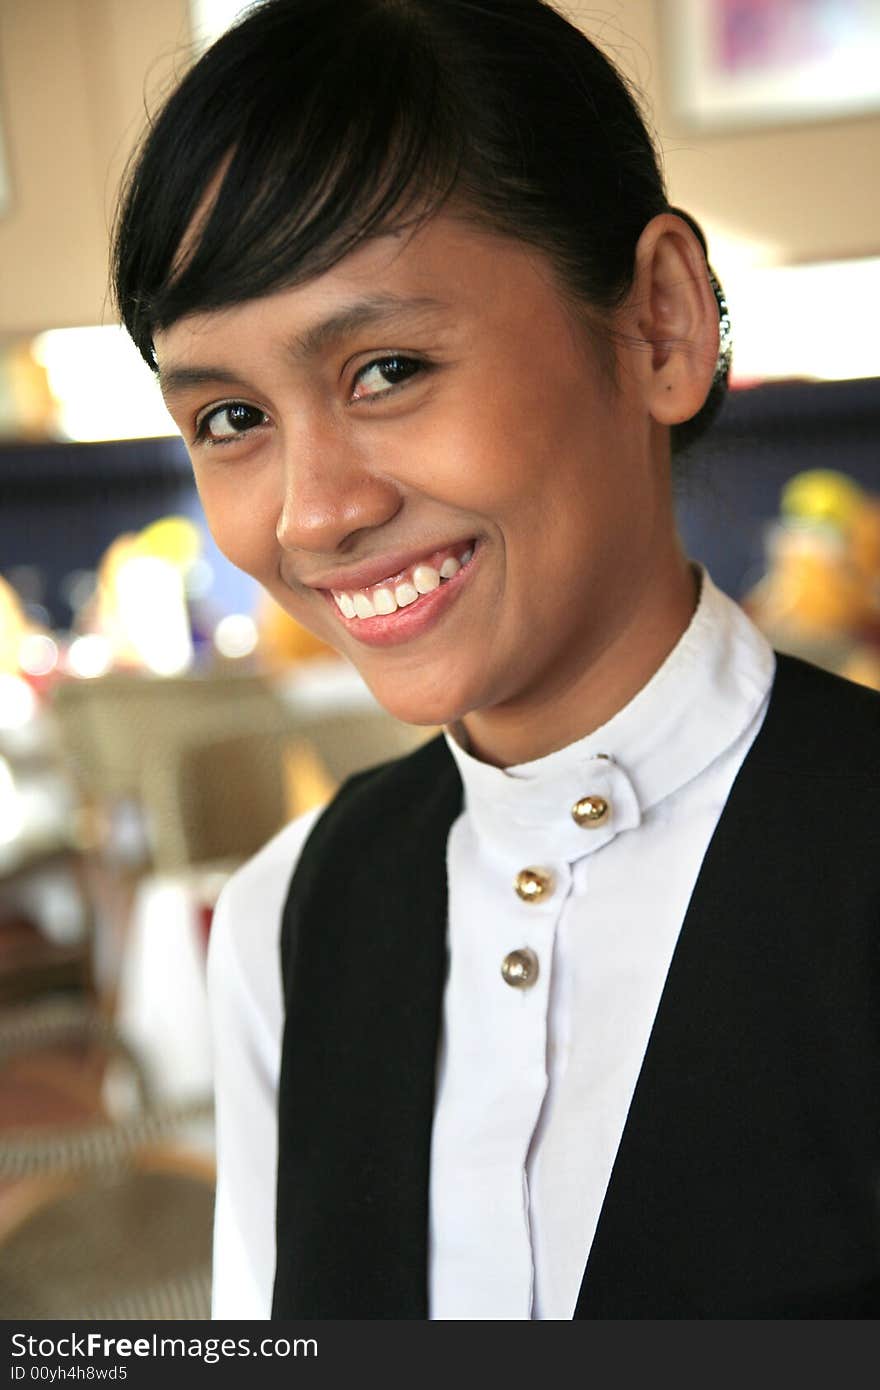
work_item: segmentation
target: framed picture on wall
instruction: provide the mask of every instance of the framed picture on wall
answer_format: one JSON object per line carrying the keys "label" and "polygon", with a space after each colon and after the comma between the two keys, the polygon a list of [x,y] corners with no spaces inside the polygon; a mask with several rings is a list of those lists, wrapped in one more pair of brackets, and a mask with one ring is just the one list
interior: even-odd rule
{"label": "framed picture on wall", "polygon": [[699,131],[839,118],[880,111],[880,0],[665,0],[660,9],[664,27],[664,54],[671,108],[683,126]]}

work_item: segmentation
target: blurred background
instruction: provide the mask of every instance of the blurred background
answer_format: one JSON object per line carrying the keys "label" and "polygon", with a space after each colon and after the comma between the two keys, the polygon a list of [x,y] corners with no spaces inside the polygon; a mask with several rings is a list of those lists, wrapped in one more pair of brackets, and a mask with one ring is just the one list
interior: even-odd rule
{"label": "blurred background", "polygon": [[[147,369],[114,321],[107,297],[107,237],[120,175],[149,111],[240,7],[228,0],[0,0],[0,1318],[196,1318],[208,1315],[213,1168],[212,1089],[203,968],[213,906],[226,876],[293,815],[325,800],[348,773],[414,746],[433,731],[402,726],[381,711],[348,665],[292,622],[219,555],[204,527],[186,456]],[[671,200],[701,222],[734,319],[733,389],[710,439],[685,461],[678,486],[681,527],[691,551],[780,647],[880,689],[880,371],[876,322],[880,281],[880,0],[622,0],[604,5],[569,4],[566,11],[616,59],[642,92],[665,158]]]}

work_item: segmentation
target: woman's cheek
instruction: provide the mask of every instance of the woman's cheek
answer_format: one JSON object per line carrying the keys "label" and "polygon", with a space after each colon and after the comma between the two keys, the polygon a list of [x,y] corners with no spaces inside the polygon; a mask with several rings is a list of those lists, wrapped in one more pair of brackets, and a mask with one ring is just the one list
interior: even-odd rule
{"label": "woman's cheek", "polygon": [[256,489],[244,487],[244,480],[200,478],[197,471],[196,484],[208,528],[218,548],[231,563],[261,582],[265,582],[277,569],[278,544],[276,534],[277,514],[267,499],[262,499]]}

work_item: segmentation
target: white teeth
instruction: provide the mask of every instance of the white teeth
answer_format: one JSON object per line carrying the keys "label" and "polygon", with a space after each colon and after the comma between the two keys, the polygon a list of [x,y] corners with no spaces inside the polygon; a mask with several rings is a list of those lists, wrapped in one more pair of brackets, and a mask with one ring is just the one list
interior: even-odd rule
{"label": "white teeth", "polygon": [[354,618],[364,619],[379,615],[388,615],[415,602],[420,596],[431,592],[440,586],[441,580],[452,579],[473,556],[473,546],[464,552],[458,559],[451,555],[447,556],[438,569],[427,563],[416,564],[410,579],[401,581],[393,587],[386,585],[367,592],[363,591],[334,593],[333,598],[344,617],[350,620]]}
{"label": "white teeth", "polygon": [[425,594],[439,587],[440,581],[440,574],[435,568],[426,564],[422,564],[415,567],[413,574],[413,582],[419,594]]}
{"label": "white teeth", "polygon": [[399,607],[404,607],[416,601],[419,596],[418,591],[414,585],[405,581],[396,586],[394,591],[396,600]]}
{"label": "white teeth", "polygon": [[397,608],[397,602],[393,593],[388,587],[377,589],[373,594],[373,602],[376,613],[380,615],[387,615],[393,613]]}
{"label": "white teeth", "polygon": [[354,608],[359,619],[368,618],[375,616],[375,610],[372,601],[365,594],[359,592],[353,596]]}

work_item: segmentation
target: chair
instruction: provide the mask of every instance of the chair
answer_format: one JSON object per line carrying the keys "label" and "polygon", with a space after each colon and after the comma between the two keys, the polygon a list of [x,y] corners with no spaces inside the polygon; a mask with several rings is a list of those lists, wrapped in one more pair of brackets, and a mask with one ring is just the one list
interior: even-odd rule
{"label": "chair", "polygon": [[88,995],[92,986],[92,967],[89,937],[72,942],[54,942],[46,937],[34,921],[20,913],[8,915],[0,909],[0,1007],[59,991]]}
{"label": "chair", "polygon": [[51,709],[58,727],[60,744],[78,789],[91,832],[82,867],[94,910],[94,943],[98,986],[103,998],[111,998],[116,987],[129,923],[141,879],[156,866],[153,789],[161,779],[155,768],[174,764],[178,748],[231,717],[253,729],[276,728],[285,716],[284,707],[265,678],[255,673],[220,673],[202,676],[157,677],[140,674],[112,674],[93,680],[67,681],[54,688]]}
{"label": "chair", "polygon": [[180,742],[199,733],[211,716],[234,714],[258,729],[267,721],[273,727],[284,714],[284,706],[264,676],[248,673],[233,675],[224,673],[195,677],[162,677],[143,675],[110,675],[93,680],[66,682],[55,688],[52,704],[66,754],[81,789],[88,799],[108,805],[119,799],[140,797],[144,771],[159,745]]}
{"label": "chair", "polygon": [[143,771],[141,792],[150,827],[154,866],[159,872],[228,870],[257,852],[289,819],[328,797],[347,776],[410,750],[426,738],[426,731],[399,723],[380,710],[306,717],[278,706],[254,721],[249,710],[208,711],[198,729],[155,745]]}
{"label": "chair", "polygon": [[350,775],[410,752],[435,734],[437,730],[402,723],[378,707],[361,711],[339,711],[318,715],[299,715],[295,723],[296,737],[314,749],[336,783],[340,783]]}
{"label": "chair", "polygon": [[208,711],[197,730],[153,744],[151,758],[142,772],[141,795],[149,830],[153,869],[160,873],[229,871],[257,851],[290,817],[285,776],[285,756],[291,740],[291,722],[283,711],[275,710],[254,722],[249,713],[234,709],[226,712]]}
{"label": "chair", "polygon": [[129,1083],[130,1104],[116,1116],[100,1113],[100,1105],[84,1106],[76,1121],[10,1125],[8,1113],[0,1130],[0,1319],[205,1319],[210,1308],[210,1262],[214,1180],[213,1163],[194,1146],[194,1126],[210,1122],[211,1103],[204,1100],[173,1106],[155,1104],[137,1058],[111,1025],[69,1001],[47,1001],[11,1012],[0,1024],[0,1064],[34,1058],[66,1042],[89,1040],[105,1049],[105,1059],[121,1063]]}

